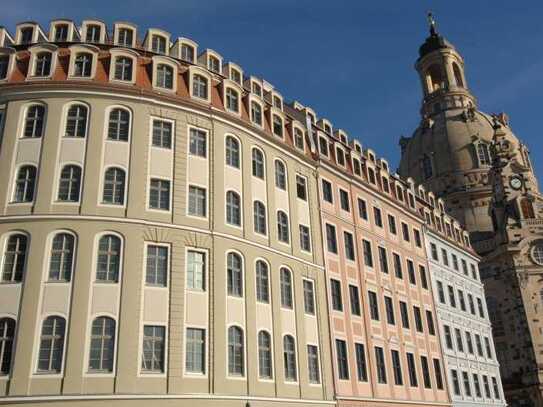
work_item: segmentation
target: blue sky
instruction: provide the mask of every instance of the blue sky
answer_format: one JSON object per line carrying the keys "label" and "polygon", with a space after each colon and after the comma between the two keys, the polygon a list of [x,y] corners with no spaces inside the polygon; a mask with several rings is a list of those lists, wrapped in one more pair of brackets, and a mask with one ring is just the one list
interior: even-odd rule
{"label": "blue sky", "polygon": [[186,36],[198,42],[201,48],[211,48],[222,54],[224,58],[240,64],[246,72],[262,77],[271,83],[289,100],[296,99],[315,110],[320,117],[325,117],[389,160],[393,168],[398,164],[399,156],[398,140],[401,135],[410,135],[419,122],[421,91],[414,65],[419,47],[427,35],[425,13],[432,8],[440,31],[457,47],[465,58],[467,81],[483,112],[508,112],[514,132],[529,146],[538,175],[543,175],[543,139],[537,118],[542,106],[540,96],[543,90],[543,1],[517,2],[498,0],[458,0],[450,1],[408,0],[381,1],[261,0],[94,0],[90,1],[56,0],[3,0],[0,23],[13,32],[18,21],[37,20],[46,29],[51,18],[71,18],[78,23],[85,18],[99,18],[109,24],[117,20],[131,21],[139,26],[140,32],[151,26],[166,29],[175,37]]}

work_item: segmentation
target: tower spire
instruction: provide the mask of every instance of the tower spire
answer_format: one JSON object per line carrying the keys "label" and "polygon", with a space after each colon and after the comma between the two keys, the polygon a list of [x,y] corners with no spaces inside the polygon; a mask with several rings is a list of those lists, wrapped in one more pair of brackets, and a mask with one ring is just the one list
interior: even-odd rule
{"label": "tower spire", "polygon": [[432,12],[430,11],[428,11],[427,16],[427,20],[430,28],[430,32],[431,36],[436,36],[437,34],[437,25]]}

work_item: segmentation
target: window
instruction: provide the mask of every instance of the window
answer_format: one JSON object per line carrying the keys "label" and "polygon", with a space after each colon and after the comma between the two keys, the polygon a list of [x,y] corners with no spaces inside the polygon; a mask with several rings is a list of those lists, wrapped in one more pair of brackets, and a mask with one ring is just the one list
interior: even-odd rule
{"label": "window", "polygon": [[293,307],[292,284],[292,276],[290,270],[281,267],[280,274],[281,301],[281,306],[285,308],[292,309]]}
{"label": "window", "polygon": [[32,202],[34,199],[34,191],[36,183],[36,167],[30,165],[26,165],[21,167],[17,173],[17,178],[15,181],[15,195],[13,200],[15,203]]}
{"label": "window", "polygon": [[83,138],[86,136],[87,126],[87,114],[88,110],[85,106],[81,105],[72,105],[68,111],[67,116],[66,128],[65,137],[76,137]]}
{"label": "window", "polygon": [[300,199],[307,201],[307,187],[306,182],[307,184],[306,178],[298,175],[296,175],[297,196]]}
{"label": "window", "polygon": [[190,373],[205,374],[205,355],[206,353],[205,348],[206,346],[205,329],[187,328],[186,333],[186,337],[185,368],[186,372]]}
{"label": "window", "polygon": [[340,380],[349,380],[349,370],[348,363],[347,348],[345,340],[336,339],[336,351],[338,371],[338,376]]}
{"label": "window", "polygon": [[439,390],[443,390],[444,388],[443,379],[439,359],[433,359],[435,377],[436,381],[436,386]]}
{"label": "window", "polygon": [[397,253],[393,253],[393,259],[395,274],[396,277],[401,279],[403,278],[402,265],[401,259],[399,255]]}
{"label": "window", "polygon": [[379,246],[378,249],[379,256],[380,268],[381,272],[387,274],[389,273],[388,264],[387,253],[385,248]]}
{"label": "window", "polygon": [[271,337],[269,333],[265,331],[260,331],[258,334],[258,349],[259,377],[261,378],[268,379],[272,378],[272,354]]}
{"label": "window", "polygon": [[387,323],[393,325],[395,325],[395,319],[393,303],[391,298],[387,296],[384,296],[386,313],[387,317]]}
{"label": "window", "polygon": [[332,279],[330,280],[331,284],[331,293],[332,305],[332,309],[336,311],[343,311],[343,305],[341,289],[341,284],[338,280]]}
{"label": "window", "polygon": [[483,303],[481,298],[477,298],[477,302],[479,315],[481,318],[485,318],[485,315]]}
{"label": "window", "polygon": [[244,376],[244,345],[243,330],[239,327],[235,326],[231,326],[228,330],[228,374],[236,376]]}
{"label": "window", "polygon": [[474,304],[473,297],[471,294],[468,294],[468,301],[470,309],[471,314],[475,315],[475,308]]}
{"label": "window", "polygon": [[424,266],[420,265],[419,266],[419,274],[421,282],[421,284],[423,289],[428,289],[428,284],[426,274],[426,270]]}
{"label": "window", "polygon": [[[52,58],[52,54],[49,52],[41,52],[36,55],[34,70],[34,77],[46,77],[51,74]],[[6,74],[2,75],[3,71],[4,72],[0,61],[0,78],[4,78]],[[7,73],[8,63],[6,62],[10,59],[6,59],[5,73]]]}
{"label": "window", "polygon": [[443,285],[443,283],[439,281],[437,281],[437,285],[438,295],[440,303],[444,304],[446,303],[444,290]]}
{"label": "window", "polygon": [[115,57],[114,78],[115,80],[124,81],[132,81],[133,62],[131,58],[127,57]]}
{"label": "window", "polygon": [[425,388],[430,389],[431,387],[431,381],[428,360],[426,356],[421,356],[421,362],[423,377],[423,383]]}
{"label": "window", "polygon": [[68,32],[69,26],[66,24],[59,24],[55,26],[55,34],[54,41],[57,42],[66,42],[68,38]]}
{"label": "window", "polygon": [[416,306],[413,306],[413,310],[415,319],[415,325],[416,331],[422,333],[423,331],[422,317],[420,307]]}
{"label": "window", "polygon": [[485,346],[486,350],[486,355],[488,359],[492,359],[493,357],[492,349],[489,338],[488,337],[484,337]]}
{"label": "window", "polygon": [[354,159],[353,157],[352,164],[353,168],[353,172],[358,176],[361,176],[361,167],[360,162],[358,159]]}
{"label": "window", "polygon": [[256,262],[256,289],[257,301],[264,303],[269,303],[269,280],[268,265],[263,261],[260,260]]}
{"label": "window", "polygon": [[416,247],[420,248],[422,247],[421,234],[419,230],[417,229],[413,229],[415,242]]}
{"label": "window", "polygon": [[304,148],[304,135],[303,131],[296,127],[294,129],[294,143],[295,147],[301,150],[305,149]]}
{"label": "window", "polygon": [[235,90],[231,88],[227,88],[225,92],[226,104],[226,109],[232,112],[239,113],[239,93]]}
{"label": "window", "polygon": [[482,345],[481,338],[479,334],[475,334],[476,345],[477,349],[478,356],[483,357],[484,357]]}
{"label": "window", "polygon": [[296,381],[297,375],[296,363],[295,342],[293,337],[289,335],[285,335],[283,339],[283,357],[284,363],[285,381]]}
{"label": "window", "polygon": [[196,74],[195,74],[192,79],[192,96],[206,100],[208,99],[208,82],[206,78],[200,75]]}
{"label": "window", "polygon": [[471,397],[472,393],[471,388],[471,384],[469,378],[469,376],[467,372],[462,372],[462,376],[464,388],[464,391],[467,397]]}
{"label": "window", "polygon": [[311,244],[310,231],[308,227],[304,225],[299,225],[300,240],[300,244],[301,250],[309,252],[311,251]]}
{"label": "window", "polygon": [[363,240],[363,246],[364,264],[369,267],[373,267],[373,260],[371,244],[368,240]]}
{"label": "window", "polygon": [[428,179],[428,178],[432,177],[433,173],[432,162],[430,157],[426,155],[425,155],[422,160],[422,168],[424,179]]}
{"label": "window", "polygon": [[119,28],[118,33],[118,45],[126,47],[132,47],[133,41],[133,30],[126,28]]}
{"label": "window", "polygon": [[188,250],[187,253],[186,268],[187,280],[186,284],[188,289],[204,291],[206,286],[205,276],[206,270],[206,254],[203,252],[192,250]]}
{"label": "window", "polygon": [[416,368],[414,356],[411,352],[406,352],[407,361],[409,378],[411,387],[416,387],[418,386],[418,382]]}
{"label": "window", "polygon": [[355,261],[355,251],[353,235],[352,234],[348,232],[344,232],[344,237],[345,255],[348,260]]}
{"label": "window", "polygon": [[166,180],[158,179],[150,179],[150,185],[149,206],[151,209],[155,209],[169,211],[170,209],[170,181]]}
{"label": "window", "polygon": [[361,309],[359,293],[358,287],[353,285],[349,285],[349,292],[351,308],[351,313],[354,315],[361,316]]}
{"label": "window", "polygon": [[241,72],[236,69],[232,68],[230,68],[230,79],[240,85],[242,84],[242,76]]}
{"label": "window", "polygon": [[148,245],[147,248],[146,281],[146,285],[161,286],[165,287],[167,285],[168,259],[168,248],[164,246]]}
{"label": "window", "polygon": [[450,327],[448,325],[444,325],[444,331],[445,341],[447,349],[453,350],[453,345],[451,331]]}
{"label": "window", "polygon": [[189,150],[191,155],[199,157],[206,158],[207,154],[207,135],[205,131],[193,128],[190,128],[189,135]]}
{"label": "window", "polygon": [[375,173],[374,169],[370,168],[367,169],[368,174],[368,178],[370,183],[375,185],[376,183]]}
{"label": "window", "polygon": [[480,384],[479,378],[478,374],[473,373],[473,380],[474,384],[475,392],[476,397],[478,398],[482,397],[481,389]]}
{"label": "window", "polygon": [[315,305],[314,288],[314,284],[311,280],[303,279],[304,299],[304,305],[305,313],[311,315],[315,315]]}
{"label": "window", "polygon": [[389,214],[388,216],[389,230],[391,234],[395,235],[397,234],[396,221],[395,217]]}
{"label": "window", "polygon": [[262,126],[262,108],[260,104],[252,100],[251,105],[251,121],[256,124],[260,126]]}
{"label": "window", "polygon": [[22,28],[21,31],[21,44],[27,44],[33,42],[34,33],[34,29],[32,27],[28,27],[26,28]]}
{"label": "window", "polygon": [[456,306],[456,300],[454,290],[452,286],[450,285],[448,285],[449,304],[451,307],[455,308]]}
{"label": "window", "polygon": [[125,176],[124,170],[117,168],[109,168],[105,173],[104,181],[103,202],[109,204],[120,205],[124,204]]}
{"label": "window", "polygon": [[40,339],[40,345],[38,357],[38,372],[60,373],[62,369],[64,348],[65,326],[65,319],[57,316],[50,316],[43,321]]}
{"label": "window", "polygon": [[326,139],[327,138],[321,137],[319,139],[319,152],[323,155],[327,157],[328,157],[328,143]]}
{"label": "window", "polygon": [[74,243],[74,238],[71,234],[65,233],[58,233],[53,239],[51,249],[51,254],[49,266],[49,281],[70,281],[73,267]]}
{"label": "window", "polygon": [[330,203],[333,203],[333,196],[332,187],[331,183],[325,180],[322,180],[323,198],[326,201]]}
{"label": "window", "polygon": [[337,243],[336,232],[335,226],[328,224],[326,224],[326,230],[327,248],[328,252],[330,252],[336,254],[338,253],[337,247]]}
{"label": "window", "polygon": [[345,165],[345,154],[343,150],[339,148],[336,148],[336,160],[339,165],[344,167]]}
{"label": "window", "polygon": [[92,69],[93,55],[89,53],[77,53],[75,57],[73,72],[73,77],[91,77]]}
{"label": "window", "polygon": [[116,108],[111,111],[109,116],[108,131],[108,140],[124,141],[128,141],[129,137],[130,119],[130,113],[124,109]]}
{"label": "window", "polygon": [[238,254],[234,253],[228,253],[227,258],[227,291],[229,296],[243,297],[243,287],[242,264],[242,259]]}
{"label": "window", "polygon": [[468,275],[468,269],[467,264],[465,259],[461,259],[462,268],[464,275]]}
{"label": "window", "polygon": [[204,188],[189,185],[188,208],[188,214],[192,216],[206,217],[207,208],[206,195],[206,189]]}
{"label": "window", "polygon": [[401,224],[402,228],[402,232],[403,238],[404,241],[408,242],[410,241],[410,237],[408,225],[407,224],[402,222]]}
{"label": "window", "polygon": [[288,217],[286,213],[282,211],[278,211],[277,216],[277,232],[278,240],[281,242],[289,244],[289,222]]}
{"label": "window", "polygon": [[466,342],[468,350],[469,353],[473,355],[474,351],[471,333],[467,331],[465,333],[466,338]]}
{"label": "window", "polygon": [[171,66],[163,64],[158,64],[156,68],[156,81],[155,86],[160,88],[169,89],[173,89],[174,83],[174,70]]}
{"label": "window", "polygon": [[263,179],[264,179],[265,175],[264,162],[264,156],[261,150],[257,149],[258,148],[253,148],[252,151],[252,175],[258,178]]}
{"label": "window", "polygon": [[100,41],[101,31],[101,27],[98,25],[87,25],[86,30],[86,42],[98,42]]}
{"label": "window", "polygon": [[166,53],[166,38],[162,36],[158,35],[153,35],[151,41],[151,50],[156,53],[162,53],[162,54]]}
{"label": "window", "polygon": [[308,361],[308,368],[309,382],[315,384],[320,382],[320,376],[319,361],[318,350],[317,346],[313,345],[307,345]]}
{"label": "window", "polygon": [[194,62],[195,48],[187,44],[182,44],[181,47],[181,59],[185,61],[192,62]]}
{"label": "window", "polygon": [[365,201],[362,199],[358,198],[358,203],[359,217],[365,220],[369,219],[368,218],[367,207],[366,201]]}
{"label": "window", "polygon": [[393,365],[394,381],[395,385],[403,385],[403,381],[401,365],[399,353],[397,350],[391,350],[392,367]]}
{"label": "window", "polygon": [[113,319],[106,317],[97,317],[92,323],[90,344],[89,367],[89,371],[94,372],[112,372],[113,370],[115,347],[115,322]]}
{"label": "window", "polygon": [[14,283],[22,281],[26,265],[27,245],[27,236],[20,234],[14,234],[9,237],[5,248],[1,282],[7,283]]}
{"label": "window", "polygon": [[145,325],[143,332],[142,361],[142,371],[146,373],[164,373],[165,349],[165,327],[161,326],[157,326]]}
{"label": "window", "polygon": [[409,315],[407,305],[408,304],[403,301],[399,301],[401,318],[402,320],[402,327],[406,329],[410,329]]}
{"label": "window", "polygon": [[78,202],[80,198],[81,172],[81,167],[73,165],[68,165],[63,167],[60,177],[59,185],[58,200],[65,202]]}
{"label": "window", "polygon": [[453,385],[453,391],[456,396],[460,396],[461,394],[459,380],[458,373],[455,369],[451,370],[451,373]]}
{"label": "window", "polygon": [[485,392],[485,397],[490,399],[492,397],[491,395],[489,383],[488,378],[488,376],[484,375],[483,376],[483,381]]}
{"label": "window", "polygon": [[486,165],[490,165],[491,163],[490,155],[488,147],[488,145],[484,143],[478,143],[476,146],[478,161],[479,159],[479,165],[483,166]]}
{"label": "window", "polygon": [[494,395],[496,399],[500,399],[500,393],[497,381],[495,377],[492,377],[492,382],[494,393]]}
{"label": "window", "polygon": [[382,228],[383,226],[382,216],[380,208],[374,207],[374,219],[375,223],[377,226]]}
{"label": "window", "polygon": [[340,196],[340,201],[341,209],[348,212],[350,211],[349,197],[348,192],[342,189],[339,190]]}
{"label": "window", "polygon": [[12,360],[14,337],[15,339],[15,328],[16,324],[14,319],[8,318],[2,318],[0,321],[0,375],[7,375],[10,373]]}
{"label": "window", "polygon": [[435,335],[435,328],[433,319],[432,312],[428,310],[426,310],[426,317],[427,321],[428,331],[430,335]]}
{"label": "window", "polygon": [[152,128],[152,146],[157,147],[169,149],[172,147],[172,130],[173,126],[172,122],[155,119],[154,118]]}
{"label": "window", "polygon": [[283,120],[277,115],[272,115],[272,130],[275,135],[282,138],[283,136]]}
{"label": "window", "polygon": [[379,347],[375,347],[376,366],[377,374],[377,379],[378,383],[385,384],[387,383],[386,374],[386,368],[384,355],[383,350],[383,348]]}
{"label": "window", "polygon": [[433,260],[438,261],[438,254],[436,245],[434,243],[430,243],[431,251],[431,255]]}
{"label": "window", "polygon": [[118,281],[120,266],[120,262],[121,240],[117,237],[113,235],[105,235],[100,238],[98,246],[97,267],[96,281],[111,282],[113,283]]}
{"label": "window", "polygon": [[226,222],[231,225],[237,226],[241,226],[241,205],[240,196],[236,192],[232,191],[228,191],[226,195]]}
{"label": "window", "polygon": [[9,65],[10,58],[11,57],[3,55],[5,56],[0,56],[0,80],[6,79],[7,77]]}
{"label": "window", "polygon": [[463,340],[462,337],[460,329],[456,328],[455,329],[455,333],[457,349],[460,352],[464,352]]}
{"label": "window", "polygon": [[275,184],[277,188],[284,190],[286,190],[286,169],[284,163],[276,159],[275,164]]}
{"label": "window", "polygon": [[41,138],[43,134],[43,128],[45,116],[45,107],[41,105],[33,105],[28,108],[26,114],[25,123],[23,137],[28,138]]}
{"label": "window", "polygon": [[449,261],[448,254],[446,250],[442,248],[441,251],[443,264],[446,266],[449,266]]}
{"label": "window", "polygon": [[220,74],[221,68],[219,59],[215,57],[210,55],[208,59],[208,69],[212,71]]}
{"label": "window", "polygon": [[231,136],[227,136],[225,142],[226,164],[235,168],[240,168],[240,149],[239,142],[235,138]]}
{"label": "window", "polygon": [[262,88],[258,83],[254,82],[252,82],[252,93],[253,93],[261,97],[262,97]]}
{"label": "window", "polygon": [[266,210],[265,206],[262,202],[258,201],[254,201],[253,206],[254,216],[254,229],[255,233],[263,234],[264,236],[267,232],[266,217]]}
{"label": "window", "polygon": [[377,321],[379,320],[379,309],[377,300],[377,296],[376,292],[368,291],[368,295],[370,312],[371,319]]}
{"label": "window", "polygon": [[458,271],[459,267],[458,263],[458,259],[456,255],[453,252],[451,255],[453,265],[453,269],[457,271]]}

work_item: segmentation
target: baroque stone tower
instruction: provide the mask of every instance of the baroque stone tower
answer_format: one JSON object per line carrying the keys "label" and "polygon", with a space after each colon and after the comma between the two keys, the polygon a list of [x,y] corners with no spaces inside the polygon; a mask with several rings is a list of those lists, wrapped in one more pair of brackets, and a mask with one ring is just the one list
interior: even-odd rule
{"label": "baroque stone tower", "polygon": [[421,112],[421,123],[410,138],[400,138],[402,154],[399,171],[402,176],[411,177],[445,200],[452,215],[465,225],[475,249],[483,258],[481,269],[499,362],[507,401],[514,406],[543,406],[543,324],[536,315],[543,311],[543,199],[530,161],[528,148],[512,133],[506,114],[490,115],[478,110],[476,98],[469,91],[464,71],[464,60],[454,46],[438,33],[435,23],[430,14],[430,34],[419,50],[419,57],[415,65],[421,81],[423,93]]}

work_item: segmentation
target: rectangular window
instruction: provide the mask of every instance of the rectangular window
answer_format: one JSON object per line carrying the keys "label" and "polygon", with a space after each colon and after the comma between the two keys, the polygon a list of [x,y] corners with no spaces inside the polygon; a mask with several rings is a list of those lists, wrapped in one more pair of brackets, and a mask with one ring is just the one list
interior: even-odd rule
{"label": "rectangular window", "polygon": [[396,221],[395,217],[389,214],[388,216],[389,230],[391,234],[395,235],[397,234]]}
{"label": "rectangular window", "polygon": [[411,241],[410,240],[410,237],[408,225],[407,224],[402,222],[402,230],[403,240],[407,242]]}
{"label": "rectangular window", "polygon": [[364,264],[369,267],[373,267],[373,260],[371,244],[368,240],[363,240],[363,248],[364,260]]}
{"label": "rectangular window", "polygon": [[402,279],[403,277],[402,266],[401,257],[397,253],[393,253],[393,259],[395,274],[396,277]]}
{"label": "rectangular window", "polygon": [[431,387],[431,381],[428,360],[426,356],[421,356],[421,364],[423,376],[423,383],[425,388],[430,389]]}
{"label": "rectangular window", "polygon": [[468,294],[468,301],[470,309],[471,314],[475,315],[475,308],[474,304],[473,297],[471,294]]}
{"label": "rectangular window", "polygon": [[298,175],[296,175],[296,177],[297,197],[302,200],[307,201],[307,187],[306,182],[307,184],[306,178]]}
{"label": "rectangular window", "polygon": [[354,315],[360,316],[361,314],[361,310],[359,292],[358,287],[353,285],[349,285],[349,291],[351,307],[351,313]]}
{"label": "rectangular window", "polygon": [[392,364],[393,368],[394,378],[395,385],[403,385],[403,381],[401,365],[399,352],[396,350],[392,350],[391,353]]}
{"label": "rectangular window", "polygon": [[442,255],[442,259],[443,263],[445,266],[449,266],[449,261],[448,254],[446,250],[442,248],[441,251]]}
{"label": "rectangular window", "polygon": [[488,376],[484,375],[483,376],[483,383],[485,391],[485,396],[490,399],[492,397],[491,395],[489,383],[488,378]]}
{"label": "rectangular window", "polygon": [[327,138],[321,137],[319,139],[319,152],[323,155],[327,157],[328,157],[328,143],[326,139]]}
{"label": "rectangular window", "polygon": [[164,210],[169,211],[170,207],[170,181],[166,180],[158,179],[151,179],[150,184],[149,207],[152,209]]}
{"label": "rectangular window", "polygon": [[315,306],[314,289],[314,285],[312,281],[306,280],[304,278],[303,282],[304,294],[304,305],[305,313],[311,315],[315,315]]}
{"label": "rectangular window", "polygon": [[407,262],[407,267],[409,279],[410,284],[416,285],[416,279],[413,261],[408,259]]}
{"label": "rectangular window", "polygon": [[403,328],[408,329],[410,328],[409,317],[408,309],[407,305],[404,301],[400,301],[399,303],[400,307],[400,311],[401,315],[402,323]]}
{"label": "rectangular window", "polygon": [[435,377],[436,381],[436,387],[441,391],[444,387],[443,383],[443,379],[441,370],[440,361],[439,359],[433,359]]}
{"label": "rectangular window", "polygon": [[393,305],[392,298],[385,296],[385,298],[384,296],[387,319],[387,323],[393,325],[395,325],[395,318],[394,309]]}
{"label": "rectangular window", "polygon": [[346,342],[343,340],[336,339],[336,351],[338,371],[338,375],[340,380],[349,380],[349,371],[347,355],[347,349]]}
{"label": "rectangular window", "polygon": [[323,198],[326,201],[332,204],[333,202],[333,196],[332,187],[331,183],[325,180],[322,180],[322,184]]}
{"label": "rectangular window", "polygon": [[495,377],[492,377],[492,382],[494,393],[495,398],[499,400],[500,398],[501,400],[500,393],[497,381]]}
{"label": "rectangular window", "polygon": [[308,374],[310,383],[316,384],[320,383],[320,378],[319,359],[318,350],[317,346],[313,345],[307,345],[308,361]]}
{"label": "rectangular window", "polygon": [[431,255],[433,260],[438,261],[438,257],[437,248],[435,244],[434,243],[430,243],[431,251]]}
{"label": "rectangular window", "polygon": [[422,247],[421,234],[419,230],[414,228],[413,230],[414,234],[414,238],[416,247],[420,248]]}
{"label": "rectangular window", "polygon": [[457,349],[460,352],[464,352],[463,340],[462,337],[460,329],[456,328],[455,329],[455,333]]}
{"label": "rectangular window", "polygon": [[193,290],[205,290],[205,270],[206,264],[205,253],[200,251],[188,250],[187,253],[187,264],[186,268],[187,282],[187,288]]}
{"label": "rectangular window", "polygon": [[444,290],[443,283],[439,281],[437,281],[438,296],[440,303],[444,304],[446,303]]}
{"label": "rectangular window", "polygon": [[486,350],[486,354],[488,359],[492,359],[493,358],[492,349],[490,343],[490,341],[488,337],[484,337],[485,346]]}
{"label": "rectangular window", "polygon": [[482,345],[481,338],[479,334],[475,334],[476,345],[477,349],[478,356],[483,357],[484,357]]}
{"label": "rectangular window", "polygon": [[379,347],[375,347],[376,366],[377,372],[377,377],[378,383],[385,384],[387,383],[386,374],[386,367],[384,355],[383,348]]}
{"label": "rectangular window", "polygon": [[343,311],[342,297],[341,288],[341,283],[337,280],[331,279],[331,286],[332,306],[333,310],[338,311]]}
{"label": "rectangular window", "polygon": [[369,219],[368,218],[367,207],[366,201],[362,199],[358,198],[358,205],[359,217],[365,220]]}
{"label": "rectangular window", "polygon": [[378,321],[379,319],[379,310],[378,305],[377,296],[376,292],[368,291],[368,295],[371,319],[374,320]]}
{"label": "rectangular window", "polygon": [[454,289],[451,285],[448,285],[449,304],[451,307],[455,308],[456,306],[456,299]]}
{"label": "rectangular window", "polygon": [[328,224],[326,224],[326,230],[327,248],[329,252],[336,254],[338,253],[337,247],[337,243],[336,232],[335,226]]}
{"label": "rectangular window", "polygon": [[342,189],[339,189],[340,197],[340,201],[341,209],[348,212],[350,211],[349,195],[348,192]]}
{"label": "rectangular window", "polygon": [[444,331],[445,341],[447,349],[452,350],[453,350],[453,343],[452,339],[451,330],[449,326],[448,325],[444,325]]}
{"label": "rectangular window", "polygon": [[143,330],[142,361],[142,371],[146,373],[164,373],[165,348],[165,326],[157,326],[145,325]]}
{"label": "rectangular window", "polygon": [[454,271],[458,271],[459,267],[458,263],[458,259],[456,255],[453,253],[452,252],[451,257]]}
{"label": "rectangular window", "polygon": [[147,245],[146,270],[146,284],[149,285],[166,287],[167,283],[168,257],[168,248],[164,246],[152,245]]}
{"label": "rectangular window", "polygon": [[416,331],[421,333],[423,332],[423,328],[421,312],[420,307],[416,306],[413,306],[414,315],[415,319],[415,325]]}
{"label": "rectangular window", "polygon": [[430,310],[426,310],[426,317],[427,321],[428,331],[430,335],[435,335],[435,329],[433,317],[432,313]]}
{"label": "rectangular window", "polygon": [[206,207],[206,189],[197,186],[189,185],[188,210],[188,214],[192,216],[206,217],[207,208]]}
{"label": "rectangular window", "polygon": [[374,221],[377,226],[382,228],[383,227],[382,214],[380,208],[374,207]]}
{"label": "rectangular window", "polygon": [[190,128],[189,141],[189,147],[190,155],[206,158],[207,154],[207,135],[205,131],[197,129]]}
{"label": "rectangular window", "polygon": [[172,135],[173,127],[172,123],[173,122],[155,119],[153,120],[152,139],[152,143],[153,147],[158,147],[162,148],[171,149],[172,147]]}
{"label": "rectangular window", "polygon": [[471,334],[470,332],[466,331],[465,334],[466,338],[466,342],[468,350],[469,353],[473,355],[474,351]]}
{"label": "rectangular window", "polygon": [[478,307],[479,315],[481,318],[485,318],[484,307],[483,308],[483,303],[481,298],[477,298],[477,303]]}
{"label": "rectangular window", "polygon": [[368,380],[367,373],[367,369],[365,351],[364,345],[360,343],[355,343],[356,358],[357,370],[357,375],[358,381],[365,382]]}
{"label": "rectangular window", "polygon": [[348,260],[355,261],[355,251],[353,235],[352,234],[348,232],[344,232],[345,255]]}
{"label": "rectangular window", "polygon": [[185,368],[187,372],[192,373],[205,374],[205,329],[187,328],[186,335],[186,345]]}
{"label": "rectangular window", "polygon": [[412,387],[416,387],[418,386],[418,382],[416,368],[414,356],[412,353],[406,352],[407,362],[408,366],[408,370],[410,382],[410,386]]}
{"label": "rectangular window", "polygon": [[457,370],[453,370],[455,369],[451,370],[451,374],[453,385],[453,389],[454,395],[459,396],[461,395],[460,388],[459,379]]}
{"label": "rectangular window", "polygon": [[473,378],[475,393],[476,397],[479,398],[482,396],[481,389],[480,385],[479,378],[478,374],[473,373]]}
{"label": "rectangular window", "polygon": [[467,372],[462,372],[462,376],[464,388],[464,391],[467,397],[471,397],[472,393],[471,388],[471,384],[469,378],[469,376]]}
{"label": "rectangular window", "polygon": [[301,250],[303,250],[309,252],[311,251],[311,243],[310,232],[308,227],[304,225],[299,225],[300,239],[300,244]]}
{"label": "rectangular window", "polygon": [[464,275],[468,275],[468,270],[467,263],[465,259],[461,259],[462,270],[464,274]]}
{"label": "rectangular window", "polygon": [[422,288],[424,289],[428,289],[428,283],[426,275],[426,270],[424,266],[423,265],[419,265],[419,272],[421,283]]}
{"label": "rectangular window", "polygon": [[378,249],[379,256],[380,268],[381,272],[387,274],[389,273],[388,264],[387,253],[385,248],[379,246]]}

